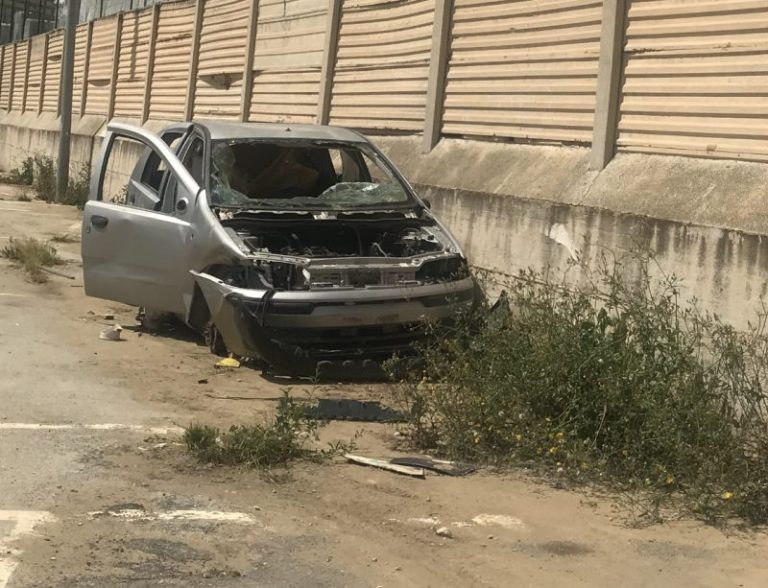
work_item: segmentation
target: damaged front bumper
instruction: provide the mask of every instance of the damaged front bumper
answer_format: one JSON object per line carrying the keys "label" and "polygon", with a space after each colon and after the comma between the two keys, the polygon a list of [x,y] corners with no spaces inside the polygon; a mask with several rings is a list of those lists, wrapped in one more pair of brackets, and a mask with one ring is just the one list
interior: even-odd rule
{"label": "damaged front bumper", "polygon": [[211,275],[192,272],[208,305],[212,319],[230,352],[246,357],[261,357],[278,373],[301,376],[332,375],[341,370],[347,377],[353,372],[372,375],[381,373],[380,362],[398,354],[404,356],[413,355],[413,343],[423,338],[426,324],[450,319],[473,304],[476,286],[472,278],[437,284],[397,287],[379,287],[299,291],[258,290],[234,287]]}

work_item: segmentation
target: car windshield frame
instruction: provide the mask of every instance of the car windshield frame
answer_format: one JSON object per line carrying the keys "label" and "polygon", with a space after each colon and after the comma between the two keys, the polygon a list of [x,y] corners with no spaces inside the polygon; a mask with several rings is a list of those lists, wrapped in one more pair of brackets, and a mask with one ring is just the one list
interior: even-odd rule
{"label": "car windshield frame", "polygon": [[[208,158],[209,170],[204,179],[210,207],[218,209],[250,211],[306,212],[327,213],[413,209],[421,206],[419,200],[406,180],[377,147],[369,142],[362,141],[358,142],[344,141],[294,138],[296,139],[248,137],[221,137],[211,140]],[[311,201],[321,195],[300,197],[302,202],[295,206],[285,204],[298,198],[253,198],[251,202],[244,201],[236,204],[213,202],[214,157],[214,151],[219,144],[235,145],[239,143],[259,144],[301,148],[299,147],[357,152],[378,167],[389,181],[380,185],[393,184],[403,194],[403,200],[374,202],[357,206],[313,206]],[[341,182],[333,185],[343,185],[348,183]]]}

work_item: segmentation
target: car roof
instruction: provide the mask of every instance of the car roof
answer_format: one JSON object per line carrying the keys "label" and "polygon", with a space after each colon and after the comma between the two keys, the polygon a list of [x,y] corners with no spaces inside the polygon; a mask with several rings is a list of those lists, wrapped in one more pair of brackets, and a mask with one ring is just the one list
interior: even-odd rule
{"label": "car roof", "polygon": [[212,140],[241,139],[315,140],[360,143],[368,142],[363,136],[356,132],[348,129],[330,126],[301,124],[244,123],[220,121],[194,120],[195,123],[207,128]]}

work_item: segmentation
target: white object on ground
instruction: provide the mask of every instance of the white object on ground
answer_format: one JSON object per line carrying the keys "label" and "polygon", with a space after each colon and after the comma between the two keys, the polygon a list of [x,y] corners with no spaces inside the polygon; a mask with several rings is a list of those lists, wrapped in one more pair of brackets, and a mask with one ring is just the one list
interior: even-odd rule
{"label": "white object on ground", "polygon": [[385,460],[352,455],[353,454],[345,454],[344,456],[347,460],[361,465],[365,465],[409,476],[424,478],[425,474],[424,469],[415,467],[392,464]]}
{"label": "white object on ground", "polygon": [[121,333],[123,329],[119,324],[115,324],[115,325],[107,329],[103,330],[100,334],[99,338],[103,340],[117,341],[121,341]]}

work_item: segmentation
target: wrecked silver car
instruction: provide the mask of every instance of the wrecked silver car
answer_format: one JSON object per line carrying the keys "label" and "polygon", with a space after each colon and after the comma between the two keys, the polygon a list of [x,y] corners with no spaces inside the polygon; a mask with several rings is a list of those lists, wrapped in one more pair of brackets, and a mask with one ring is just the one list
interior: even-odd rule
{"label": "wrecked silver car", "polygon": [[395,354],[408,355],[429,322],[448,320],[473,303],[477,290],[459,245],[383,154],[364,137],[353,131],[330,127],[208,122],[174,124],[158,136],[140,127],[110,123],[93,176],[90,199],[85,206],[82,231],[85,294],[175,315],[206,336],[212,349],[263,360],[277,373],[310,376],[339,369],[377,371],[379,362]]}

